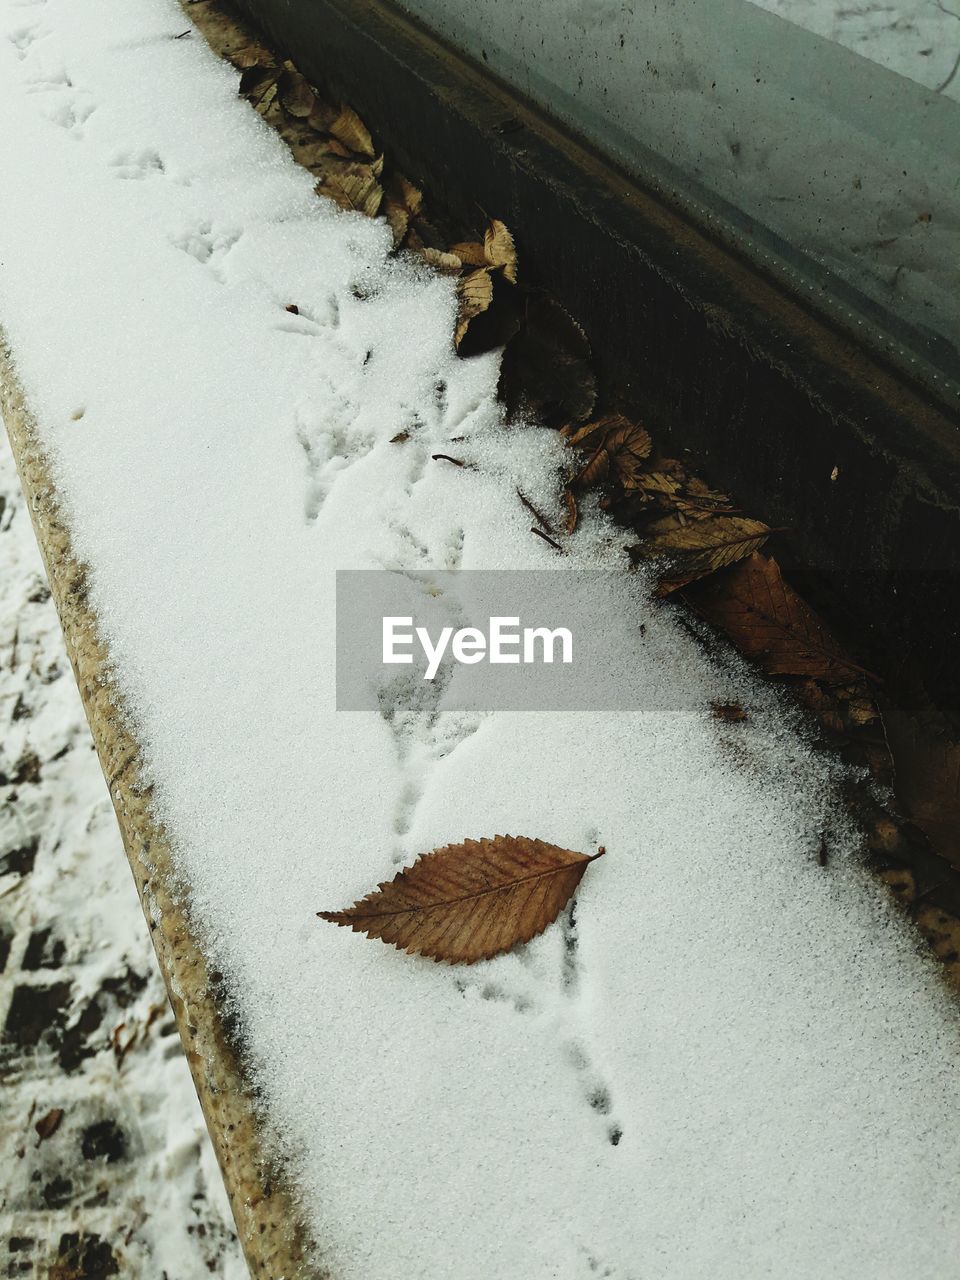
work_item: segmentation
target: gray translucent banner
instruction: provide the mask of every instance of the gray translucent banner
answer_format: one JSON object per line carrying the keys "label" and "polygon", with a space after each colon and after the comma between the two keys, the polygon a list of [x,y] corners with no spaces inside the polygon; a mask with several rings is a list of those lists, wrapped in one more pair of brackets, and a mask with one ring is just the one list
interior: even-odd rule
{"label": "gray translucent banner", "polygon": [[678,681],[675,662],[658,661],[655,639],[645,625],[653,608],[640,575],[571,570],[529,571],[388,571],[342,570],[337,572],[337,613],[336,710],[421,710],[432,713],[450,710],[674,710],[693,705],[698,681]]}

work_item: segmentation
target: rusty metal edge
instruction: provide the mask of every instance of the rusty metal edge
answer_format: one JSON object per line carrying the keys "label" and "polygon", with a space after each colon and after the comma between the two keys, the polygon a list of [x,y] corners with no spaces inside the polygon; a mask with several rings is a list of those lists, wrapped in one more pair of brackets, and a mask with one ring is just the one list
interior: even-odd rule
{"label": "rusty metal edge", "polygon": [[301,1212],[281,1167],[271,1155],[257,1110],[255,1091],[225,1024],[217,992],[220,976],[209,969],[192,930],[166,834],[151,815],[151,788],[140,783],[142,752],[124,714],[122,698],[111,677],[108,653],[87,598],[86,570],[73,554],[69,530],[60,510],[49,463],[17,373],[11,345],[0,326],[0,406],[76,680],[182,1042],[227,1191],[242,1248],[253,1280],[306,1280],[321,1274],[309,1260],[313,1254]]}

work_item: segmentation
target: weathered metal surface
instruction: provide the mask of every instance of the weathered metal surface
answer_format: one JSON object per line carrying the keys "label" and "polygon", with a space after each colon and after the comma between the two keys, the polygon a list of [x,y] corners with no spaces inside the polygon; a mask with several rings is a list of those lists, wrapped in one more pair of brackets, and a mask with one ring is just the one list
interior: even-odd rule
{"label": "weathered metal surface", "polygon": [[300,1216],[281,1169],[266,1148],[255,1097],[225,1023],[223,1000],[217,997],[221,976],[210,972],[192,931],[165,834],[150,814],[151,790],[140,783],[141,750],[123,714],[122,701],[110,677],[106,650],[99,636],[97,621],[87,601],[85,568],[75,559],[46,458],[19,383],[10,347],[0,332],[0,404],[74,672],[182,1040],[227,1189],[243,1249],[253,1280],[293,1280],[318,1274],[307,1262],[308,1250]]}

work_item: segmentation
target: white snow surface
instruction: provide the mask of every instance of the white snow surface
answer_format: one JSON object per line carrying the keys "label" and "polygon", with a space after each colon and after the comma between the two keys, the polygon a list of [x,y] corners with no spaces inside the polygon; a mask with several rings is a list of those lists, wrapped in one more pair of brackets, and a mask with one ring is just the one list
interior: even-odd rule
{"label": "white snow surface", "polygon": [[[713,664],[665,608],[651,604],[632,679],[677,690],[675,714],[335,713],[332,586],[336,567],[473,568],[620,565],[622,537],[590,511],[564,562],[534,536],[514,486],[555,514],[559,438],[539,427],[504,429],[495,399],[497,356],[459,362],[452,349],[453,284],[389,257],[388,229],[317,201],[310,180],[236,92],[237,74],[211,54],[172,0],[0,0],[0,173],[0,312],[58,476],[79,552],[92,566],[92,595],[141,739],[206,948],[231,979],[269,1112],[332,1276],[520,1280],[685,1277],[942,1277],[953,1272],[960,1229],[960,1048],[955,1011],[917,939],[862,870],[833,795],[833,771],[768,692],[737,667]],[[317,921],[315,911],[345,905],[436,844],[507,830],[607,854],[584,877],[574,916],[517,952],[462,971],[412,958]],[[748,725],[719,725],[708,716],[708,700],[734,696],[752,708]],[[475,470],[430,461],[431,452],[456,450]],[[829,866],[816,863],[823,828],[831,830]]]}

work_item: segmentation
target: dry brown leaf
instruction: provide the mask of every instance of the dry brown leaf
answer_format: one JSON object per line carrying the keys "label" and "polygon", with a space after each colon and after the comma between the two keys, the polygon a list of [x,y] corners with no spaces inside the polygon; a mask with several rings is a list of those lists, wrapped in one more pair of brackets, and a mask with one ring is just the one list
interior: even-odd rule
{"label": "dry brown leaf", "polygon": [[420,954],[452,963],[471,963],[497,955],[540,934],[559,914],[577,887],[588,864],[605,851],[589,856],[526,837],[496,836],[492,839],[469,840],[432,851],[344,911],[318,913],[320,918],[389,943],[410,954]]}
{"label": "dry brown leaf", "polygon": [[386,220],[392,231],[394,247],[401,245],[408,232],[410,220],[409,211],[398,201],[389,197],[384,203],[383,210]]}
{"label": "dry brown leaf", "polygon": [[493,269],[502,269],[504,278],[512,284],[517,284],[517,253],[513,237],[503,222],[492,218],[484,234],[484,252],[486,260]]}
{"label": "dry brown leaf", "polygon": [[420,253],[426,263],[442,273],[449,274],[459,274],[463,264],[456,254],[426,247]]}
{"label": "dry brown leaf", "polygon": [[454,344],[459,348],[471,320],[488,309],[493,299],[493,284],[489,269],[482,268],[462,277],[458,283],[459,311]]}
{"label": "dry brown leaf", "polygon": [[724,631],[745,656],[754,660],[769,674],[806,676],[832,683],[845,683],[857,678],[863,672],[846,658],[840,646],[821,620],[784,580],[775,559],[755,553],[726,572],[698,585],[687,595],[697,612]]}
{"label": "dry brown leaf", "polygon": [[34,1125],[35,1130],[38,1135],[38,1141],[42,1142],[53,1136],[60,1126],[64,1113],[63,1108],[53,1108],[43,1115]]}
{"label": "dry brown leaf", "polygon": [[712,490],[696,476],[688,476],[683,483],[684,494],[683,503],[690,508],[702,507],[708,511],[720,508],[732,508],[732,501],[729,496],[718,491]]}
{"label": "dry brown leaf", "polygon": [[337,172],[327,171],[316,189],[318,194],[327,196],[335,201],[341,208],[358,211],[369,217],[376,216],[384,193],[370,166],[351,163]]}
{"label": "dry brown leaf", "polygon": [[[314,104],[307,119],[307,123],[310,128],[318,132],[327,133],[331,125],[338,115],[337,111],[328,103],[319,98],[315,97]],[[342,148],[347,155],[346,149]]]}
{"label": "dry brown leaf", "polygon": [[352,152],[374,158],[375,152],[371,135],[361,119],[353,109],[343,104],[339,114],[328,126],[329,133]]}
{"label": "dry brown leaf", "polygon": [[235,53],[231,58],[233,65],[242,71],[255,67],[265,68],[270,67],[276,67],[277,63],[273,54],[263,46],[258,44],[251,44]]}
{"label": "dry brown leaf", "polygon": [[417,217],[422,213],[423,205],[423,192],[401,174],[396,174],[394,180],[397,188],[398,198],[411,217]]}
{"label": "dry brown leaf", "polygon": [[255,106],[270,89],[275,87],[280,72],[276,67],[264,66],[257,63],[244,69],[240,77],[239,90],[240,95],[247,98]]}
{"label": "dry brown leaf", "polygon": [[[628,489],[636,487],[637,478],[643,472],[643,466],[652,449],[651,438],[644,428],[622,418],[606,435],[604,446],[611,459],[611,467],[621,485]],[[617,422],[615,418],[610,423]]]}
{"label": "dry brown leaf", "polygon": [[657,471],[647,471],[637,475],[634,487],[646,493],[653,495],[661,495],[665,497],[673,497],[678,491],[681,483],[675,478],[665,472]]}
{"label": "dry brown leaf", "polygon": [[607,479],[610,472],[611,459],[609,454],[602,444],[594,449],[583,466],[573,479],[572,483],[579,489],[589,489],[597,486]]}
{"label": "dry brown leaf", "polygon": [[565,525],[567,534],[573,534],[576,529],[578,521],[578,507],[575,495],[569,488],[564,491],[563,497],[567,512]]}
{"label": "dry brown leaf", "polygon": [[[423,205],[423,196],[421,191],[400,174],[392,174],[385,188],[386,194],[383,211],[393,233],[394,247],[399,247],[407,237],[411,227],[412,220],[421,213]],[[419,249],[420,245],[411,243],[407,246],[415,251]]]}
{"label": "dry brown leaf", "polygon": [[260,96],[255,98],[251,97],[250,101],[260,115],[265,117],[279,105],[279,94],[277,81],[270,82]]}
{"label": "dry brown leaf", "polygon": [[652,449],[651,438],[644,428],[617,414],[603,416],[575,430],[567,430],[568,445],[589,450],[589,457],[574,481],[579,488],[592,488],[611,475],[626,489],[638,488],[638,480],[644,473],[643,469]]}
{"label": "dry brown leaf", "polygon": [[711,713],[714,718],[726,723],[737,723],[745,721],[748,717],[746,710],[738,702],[723,703],[715,700],[711,705]]}
{"label": "dry brown leaf", "polygon": [[331,147],[330,140],[314,138],[311,134],[301,140],[290,140],[289,145],[292,154],[297,163],[311,170],[319,178],[336,165],[336,161],[331,162]]}
{"label": "dry brown leaf", "polygon": [[485,267],[489,265],[483,244],[475,242],[461,242],[451,246],[450,251],[457,254],[465,265],[475,267]]}
{"label": "dry brown leaf", "polygon": [[591,421],[579,426],[569,425],[561,429],[561,433],[569,446],[593,450],[602,445],[607,424],[606,419],[600,419]]}
{"label": "dry brown leaf", "polygon": [[677,525],[670,516],[648,527],[643,542],[630,550],[634,558],[668,557],[671,565],[658,587],[657,594],[663,596],[689,583],[723,568],[756,552],[764,543],[770,531],[762,522],[744,517],[729,515],[715,515],[710,518]]}
{"label": "dry brown leaf", "polygon": [[881,726],[879,712],[866,679],[861,678],[844,685],[826,685],[812,678],[806,678],[797,682],[796,691],[799,699],[809,708],[824,727],[834,734],[841,734],[848,738],[861,735],[864,730],[876,729],[878,740]]}
{"label": "dry brown leaf", "polygon": [[281,104],[288,113],[296,118],[305,119],[310,117],[317,104],[316,96],[304,77],[297,70],[284,69],[278,81],[278,85]]}

